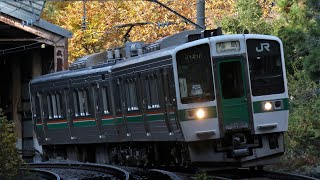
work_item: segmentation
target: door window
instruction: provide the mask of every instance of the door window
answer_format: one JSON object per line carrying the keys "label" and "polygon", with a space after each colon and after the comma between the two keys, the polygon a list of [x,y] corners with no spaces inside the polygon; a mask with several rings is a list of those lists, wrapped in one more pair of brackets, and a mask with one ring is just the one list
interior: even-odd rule
{"label": "door window", "polygon": [[222,95],[224,99],[241,98],[244,94],[243,80],[241,62],[239,61],[231,61],[227,62],[224,62],[219,64],[221,84]]}

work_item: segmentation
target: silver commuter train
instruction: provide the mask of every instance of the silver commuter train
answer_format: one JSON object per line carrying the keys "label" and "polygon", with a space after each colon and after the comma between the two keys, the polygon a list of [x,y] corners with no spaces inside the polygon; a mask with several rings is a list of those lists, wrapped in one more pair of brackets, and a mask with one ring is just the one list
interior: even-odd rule
{"label": "silver commuter train", "polygon": [[[284,133],[288,127],[288,94],[282,42],[275,36],[247,34],[235,35],[220,35],[218,30],[201,32],[196,30],[179,33],[148,45],[140,42],[129,42],[122,48],[110,50],[106,53],[90,55],[79,60],[71,66],[70,70],[46,75],[36,78],[30,82],[30,92],[35,132],[40,143],[48,154],[56,149],[63,149],[65,157],[74,156],[72,148],[76,145],[81,147],[78,154],[88,154],[88,149],[97,147],[91,161],[117,163],[132,161],[136,163],[161,163],[190,164],[208,166],[235,166],[240,167],[259,166],[274,163],[284,151]],[[107,147],[106,153],[102,152],[100,146]],[[98,60],[105,62],[95,65]]]}

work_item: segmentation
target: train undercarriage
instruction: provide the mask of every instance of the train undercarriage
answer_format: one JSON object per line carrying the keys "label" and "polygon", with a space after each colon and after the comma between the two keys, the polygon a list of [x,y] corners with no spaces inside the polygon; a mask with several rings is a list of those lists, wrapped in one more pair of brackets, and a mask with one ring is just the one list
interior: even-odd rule
{"label": "train undercarriage", "polygon": [[43,160],[50,160],[54,159],[69,160],[85,162],[108,164],[127,166],[147,167],[168,166],[175,166],[186,167],[190,166],[205,167],[262,167],[263,165],[272,164],[279,161],[279,157],[284,153],[283,133],[275,133],[271,134],[254,136],[248,139],[244,136],[237,134],[225,138],[227,139],[234,138],[229,144],[221,140],[217,141],[209,140],[211,141],[192,142],[188,143],[184,142],[133,142],[111,143],[91,144],[57,145],[49,145],[43,146],[44,152]]}

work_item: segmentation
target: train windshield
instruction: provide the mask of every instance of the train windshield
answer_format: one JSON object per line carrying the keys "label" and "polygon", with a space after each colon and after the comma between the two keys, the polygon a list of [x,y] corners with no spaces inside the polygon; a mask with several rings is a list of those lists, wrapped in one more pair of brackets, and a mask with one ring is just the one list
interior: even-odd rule
{"label": "train windshield", "polygon": [[194,103],[199,102],[214,101],[214,94],[213,79],[211,62],[210,53],[210,48],[208,44],[200,45],[185,49],[178,52],[176,56],[177,65],[179,82],[180,95],[182,104]]}
{"label": "train windshield", "polygon": [[281,60],[281,50],[279,42],[273,40],[251,39],[247,39],[247,45],[248,57],[250,73],[252,94],[253,96],[257,96],[282,93],[284,92],[283,67]]}

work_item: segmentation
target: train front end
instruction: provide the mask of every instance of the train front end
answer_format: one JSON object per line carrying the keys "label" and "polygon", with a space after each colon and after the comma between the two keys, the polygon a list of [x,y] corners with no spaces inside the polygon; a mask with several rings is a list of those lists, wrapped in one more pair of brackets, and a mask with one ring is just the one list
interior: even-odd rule
{"label": "train front end", "polygon": [[275,163],[284,152],[284,133],[288,127],[288,96],[282,41],[276,37],[264,35],[225,35],[207,38],[187,43],[176,49],[173,60],[179,118],[185,140],[188,144],[190,159],[193,164],[214,165],[220,166],[225,165],[246,167],[251,166],[258,166]]}

